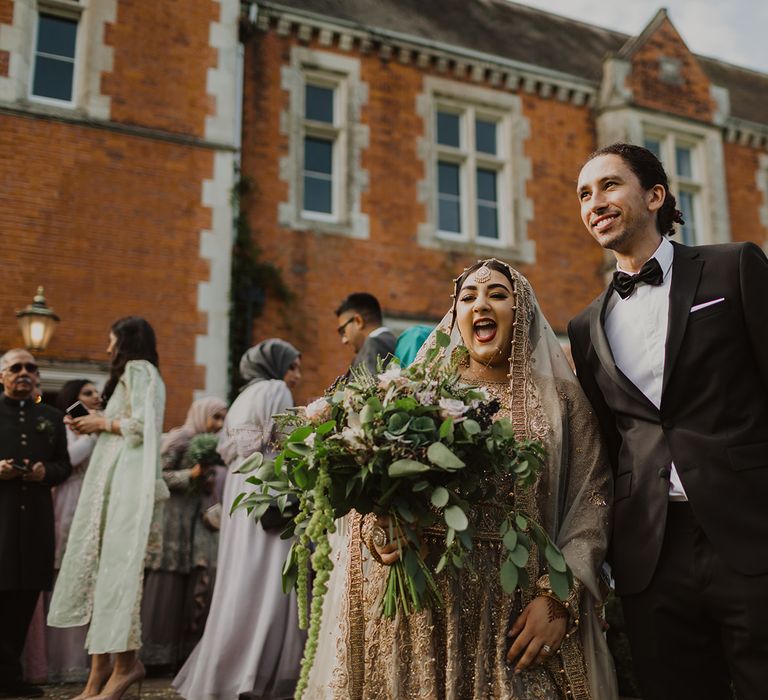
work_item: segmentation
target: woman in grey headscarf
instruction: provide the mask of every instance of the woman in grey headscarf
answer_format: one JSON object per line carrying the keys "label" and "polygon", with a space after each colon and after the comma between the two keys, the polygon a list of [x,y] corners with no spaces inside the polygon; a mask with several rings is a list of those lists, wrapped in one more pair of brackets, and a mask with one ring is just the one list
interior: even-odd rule
{"label": "woman in grey headscarf", "polygon": [[240,360],[240,375],[247,382],[227,414],[218,450],[230,470],[225,484],[216,581],[209,615],[202,639],[173,682],[173,686],[188,700],[236,700],[240,693],[251,692],[265,700],[292,699],[303,649],[304,637],[298,627],[295,593],[286,597],[281,590],[281,571],[291,543],[279,538],[280,530],[267,531],[240,511],[228,517],[233,501],[245,488],[246,475],[235,473],[243,460],[255,451],[269,451],[275,432],[274,416],[293,406],[291,390],[301,378],[299,350],[280,339],[269,339],[249,349]]}

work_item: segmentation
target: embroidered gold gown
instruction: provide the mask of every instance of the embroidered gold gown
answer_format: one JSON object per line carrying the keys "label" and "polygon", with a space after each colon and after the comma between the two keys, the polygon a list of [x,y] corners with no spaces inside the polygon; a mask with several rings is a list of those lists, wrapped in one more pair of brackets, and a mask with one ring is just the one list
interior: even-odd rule
{"label": "embroidered gold gown", "polygon": [[[509,384],[482,384],[502,404],[500,415],[509,416],[518,435],[541,440],[547,449],[547,461],[534,488],[514,495],[507,480],[497,484],[496,497],[469,515],[476,537],[470,564],[454,580],[445,571],[437,577],[445,607],[387,620],[381,617],[380,605],[388,569],[374,560],[364,542],[365,519],[355,514],[348,515],[333,538],[334,566],[324,607],[318,653],[303,700],[566,700],[613,700],[617,695],[612,663],[594,608],[600,598],[599,571],[608,544],[611,473],[592,411],[543,316],[527,281],[515,271],[517,307]],[[558,544],[574,574],[569,632],[556,655],[516,676],[505,658],[510,644],[507,633],[518,613],[537,595],[537,584],[547,587],[535,548],[529,566],[530,585],[513,596],[502,591],[499,575],[503,552],[498,533],[499,524],[516,501],[516,506],[540,522]],[[448,356],[461,341],[447,316],[439,328],[452,334],[453,344],[446,352]],[[427,543],[439,544],[442,533],[426,533]]]}

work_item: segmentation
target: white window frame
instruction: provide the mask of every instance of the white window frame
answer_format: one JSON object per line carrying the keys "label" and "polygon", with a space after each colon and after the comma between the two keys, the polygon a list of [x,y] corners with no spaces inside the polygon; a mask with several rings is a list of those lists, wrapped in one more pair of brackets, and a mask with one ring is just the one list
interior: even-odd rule
{"label": "white window frame", "polygon": [[[80,65],[83,52],[83,27],[82,16],[85,6],[76,0],[38,0],[36,12],[34,18],[34,25],[30,50],[30,77],[27,90],[27,97],[31,102],[58,107],[73,108],[77,106],[77,97],[80,86]],[[75,22],[77,23],[75,46],[75,54],[73,58],[73,69],[71,97],[68,101],[34,94],[33,89],[37,67],[37,47],[40,15],[48,15]]]}
{"label": "white window frame", "polygon": [[[671,192],[676,198],[678,204],[677,208],[681,210],[680,201],[681,190],[693,194],[693,212],[695,225],[694,240],[689,245],[699,245],[705,242],[701,233],[705,230],[703,199],[705,195],[706,185],[705,181],[703,145],[702,140],[690,135],[668,130],[664,131],[650,127],[644,131],[644,139],[651,139],[659,142],[661,150],[661,160],[668,177]],[[676,151],[677,147],[686,148],[691,151],[691,177],[680,176],[677,171],[677,156]]]}
{"label": "white window frame", "polygon": [[[346,210],[347,155],[348,93],[346,76],[308,69],[302,72],[304,83],[301,91],[302,109],[301,113],[302,123],[302,132],[300,142],[300,155],[301,173],[298,184],[298,200],[301,206],[301,217],[308,220],[324,221],[337,223],[343,221]],[[320,138],[332,141],[331,214],[304,209],[304,143],[307,136]],[[307,84],[334,89],[333,108],[333,124],[306,119],[305,99]]]}
{"label": "white window frame", "polygon": [[[523,116],[520,96],[504,91],[428,76],[424,77],[425,92],[418,97],[417,110],[424,120],[425,134],[418,148],[424,161],[427,178],[419,187],[427,207],[428,221],[419,227],[418,239],[421,246],[492,255],[502,254],[513,261],[535,263],[535,245],[527,236],[527,223],[532,217],[533,207],[526,195],[526,181],[530,177],[532,168],[524,152],[524,143],[529,133],[529,124]],[[460,164],[461,233],[439,229],[438,164],[441,160]],[[498,239],[478,236],[478,205],[476,176],[478,168],[496,171],[496,202]],[[460,148],[440,145],[437,139],[437,116],[440,111],[460,114]],[[475,125],[478,120],[496,122],[496,155],[476,150]]]}
{"label": "white window frame", "polygon": [[[289,154],[280,160],[280,178],[288,184],[288,200],[278,203],[278,222],[283,226],[296,230],[308,230],[357,238],[369,238],[369,219],[361,210],[361,196],[368,186],[368,173],[361,168],[362,153],[368,144],[368,127],[360,122],[361,107],[367,102],[367,84],[360,80],[360,59],[300,46],[293,46],[291,50],[291,65],[283,67],[281,85],[289,96],[289,108],[281,113],[281,131],[289,137]],[[304,138],[311,135],[335,139],[332,154],[332,210],[331,214],[304,209]],[[334,88],[334,124],[305,119],[305,92],[307,83]]]}
{"label": "white window frame", "polygon": [[[442,161],[458,164],[460,168],[459,183],[459,196],[461,216],[461,233],[446,231],[439,228],[438,200],[435,200],[436,218],[436,235],[440,238],[464,242],[475,241],[485,245],[503,248],[508,247],[514,239],[508,214],[511,209],[509,179],[511,175],[511,169],[508,145],[510,141],[510,119],[503,111],[485,106],[438,96],[435,102],[434,117],[436,121],[438,112],[447,112],[459,115],[460,143],[459,148],[438,144],[435,126],[434,158],[435,180],[437,184],[438,163]],[[479,168],[496,171],[497,175],[496,187],[497,223],[499,237],[495,239],[479,236],[477,216],[479,203],[476,188],[476,173]],[[496,139],[497,154],[493,155],[476,150],[475,126],[478,119],[495,123],[497,128]],[[436,185],[434,197],[439,198],[439,191]]]}

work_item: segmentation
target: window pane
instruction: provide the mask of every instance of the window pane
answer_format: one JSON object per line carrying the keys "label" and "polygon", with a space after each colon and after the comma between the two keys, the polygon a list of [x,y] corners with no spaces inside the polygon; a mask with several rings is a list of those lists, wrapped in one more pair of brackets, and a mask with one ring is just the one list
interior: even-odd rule
{"label": "window pane", "polygon": [[311,211],[332,214],[332,183],[330,179],[305,175],[304,180],[304,194],[303,209],[306,211]]}
{"label": "window pane", "polygon": [[693,177],[692,166],[692,153],[690,148],[682,147],[676,147],[676,167],[678,176],[689,178]]}
{"label": "window pane", "polygon": [[305,115],[307,119],[329,123],[334,123],[334,88],[324,87],[307,84],[305,90]]}
{"label": "window pane", "polygon": [[316,173],[332,174],[332,158],[333,142],[328,140],[310,137],[306,137],[304,144],[305,148],[304,167],[305,171]]}
{"label": "window pane", "polygon": [[477,195],[478,199],[487,203],[497,202],[496,182],[497,174],[494,170],[481,169],[477,169]]}
{"label": "window pane", "polygon": [[650,150],[661,161],[661,142],[657,139],[646,138],[644,141],[644,145],[646,149]]}
{"label": "window pane", "polygon": [[77,21],[44,15],[39,15],[37,51],[44,53],[73,58],[75,54]]}
{"label": "window pane", "polygon": [[456,196],[460,195],[460,165],[441,161],[438,164],[438,190],[440,194],[448,194]]}
{"label": "window pane", "polygon": [[34,78],[32,90],[33,95],[69,101],[72,97],[73,74],[74,66],[72,62],[38,56],[35,63]]}
{"label": "window pane", "polygon": [[680,209],[683,214],[685,225],[681,227],[682,238],[682,242],[687,245],[693,245],[697,244],[696,237],[695,204],[695,194],[689,191],[682,190],[679,196],[679,203]]}
{"label": "window pane", "polygon": [[496,207],[480,204],[478,207],[478,236],[483,238],[498,239],[498,213]]}
{"label": "window pane", "polygon": [[444,112],[437,112],[437,140],[439,144],[454,147],[460,147],[460,115]]}
{"label": "window pane", "polygon": [[460,202],[458,198],[452,197],[445,197],[441,195],[438,201],[438,226],[441,231],[461,233],[461,221]]}
{"label": "window pane", "polygon": [[475,128],[476,151],[491,154],[496,154],[497,150],[496,141],[496,123],[487,121],[477,120]]}

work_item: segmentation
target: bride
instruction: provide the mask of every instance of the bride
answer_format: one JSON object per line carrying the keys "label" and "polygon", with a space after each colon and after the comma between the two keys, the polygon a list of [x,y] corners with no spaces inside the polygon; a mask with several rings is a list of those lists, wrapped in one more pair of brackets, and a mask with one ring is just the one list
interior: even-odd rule
{"label": "bride", "polygon": [[[318,653],[303,700],[389,700],[415,698],[430,700],[612,700],[617,697],[613,668],[596,611],[603,597],[598,575],[608,543],[611,475],[595,420],[555,336],[543,316],[527,279],[505,264],[492,258],[471,266],[455,282],[453,307],[438,327],[451,335],[451,345],[443,352],[445,362],[460,345],[469,351],[460,373],[466,383],[485,388],[502,406],[496,417],[509,416],[519,437],[538,439],[546,446],[547,460],[535,487],[515,493],[511,477],[498,481],[495,498],[470,515],[476,541],[469,565],[454,579],[443,573],[437,577],[445,606],[387,620],[379,611],[389,566],[398,559],[397,543],[382,543],[373,535],[380,529],[372,516],[348,515],[335,537],[335,565],[326,599]],[[530,585],[510,596],[500,587],[499,572],[504,550],[498,534],[500,522],[514,504],[542,524],[562,551],[574,575],[574,585],[565,604],[554,595],[534,549],[528,567]],[[424,534],[426,545],[440,543],[445,533]],[[435,342],[433,333],[422,352]]]}

